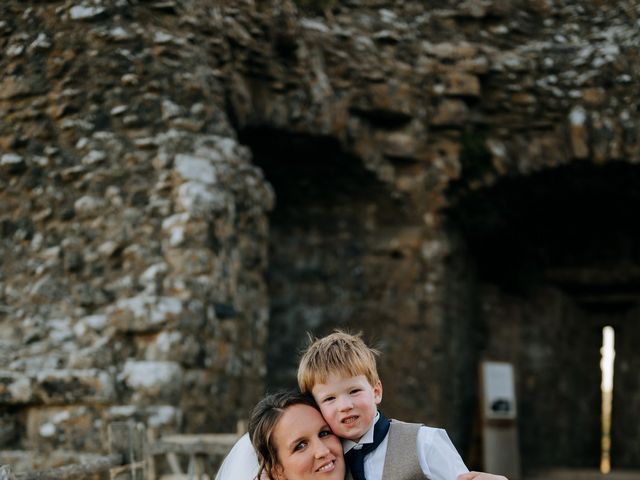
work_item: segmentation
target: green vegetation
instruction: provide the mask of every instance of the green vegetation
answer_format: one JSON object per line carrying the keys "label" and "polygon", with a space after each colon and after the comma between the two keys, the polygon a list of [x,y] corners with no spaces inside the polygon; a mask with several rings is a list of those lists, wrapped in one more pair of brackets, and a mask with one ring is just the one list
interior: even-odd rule
{"label": "green vegetation", "polygon": [[[332,16],[331,11],[337,4],[339,0],[292,0],[300,13],[308,15],[323,15],[328,18]],[[271,6],[273,2],[272,0],[256,0],[256,4],[259,10],[263,11]]]}
{"label": "green vegetation", "polygon": [[326,16],[328,14],[330,15],[331,10],[337,2],[337,0],[294,0],[294,2],[300,10],[302,12],[312,14],[322,14]]}
{"label": "green vegetation", "polygon": [[491,160],[492,156],[486,144],[486,135],[482,132],[464,132],[460,138],[461,149],[460,154],[460,161],[462,169],[462,177],[467,180],[471,179],[475,179],[480,177],[487,172],[491,171],[493,168]]}

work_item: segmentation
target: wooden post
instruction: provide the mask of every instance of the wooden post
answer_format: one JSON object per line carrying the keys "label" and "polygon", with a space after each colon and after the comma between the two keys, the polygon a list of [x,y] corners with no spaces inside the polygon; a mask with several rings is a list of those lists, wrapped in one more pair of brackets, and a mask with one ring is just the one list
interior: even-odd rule
{"label": "wooden post", "polygon": [[110,452],[116,454],[121,454],[123,457],[123,466],[111,470],[111,480],[146,480],[146,471],[148,463],[147,459],[148,451],[144,425],[127,422],[115,422],[109,425],[109,444]]}
{"label": "wooden post", "polygon": [[10,466],[8,465],[1,465],[0,468],[0,480],[14,480],[14,478],[12,470]]}
{"label": "wooden post", "polygon": [[238,437],[242,436],[243,434],[247,432],[248,421],[245,419],[238,419],[236,423],[236,432],[238,435]]}
{"label": "wooden post", "polygon": [[147,471],[146,480],[156,480],[157,475],[155,458],[152,446],[156,443],[156,428],[148,428],[147,431],[146,442],[147,440]]}

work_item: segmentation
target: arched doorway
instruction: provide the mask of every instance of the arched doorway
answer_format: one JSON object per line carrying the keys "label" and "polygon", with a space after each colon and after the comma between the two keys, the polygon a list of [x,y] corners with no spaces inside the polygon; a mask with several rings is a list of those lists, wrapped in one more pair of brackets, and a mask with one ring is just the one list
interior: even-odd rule
{"label": "arched doorway", "polygon": [[467,267],[450,274],[449,284],[473,293],[473,308],[468,312],[481,335],[480,350],[484,357],[511,361],[516,368],[522,462],[525,471],[553,468],[599,468],[601,448],[600,350],[603,326],[612,324],[622,338],[617,344],[614,394],[611,459],[613,468],[637,468],[638,430],[630,431],[628,425],[636,425],[634,410],[627,407],[629,401],[637,401],[637,376],[629,371],[638,361],[628,345],[640,341],[640,328],[633,317],[640,302],[640,225],[635,218],[640,205],[640,167],[620,162],[598,165],[584,162],[555,168],[524,176],[504,177],[490,187],[473,189],[454,184],[449,192],[450,208],[445,212],[453,245],[457,246],[451,255]]}
{"label": "arched doorway", "polygon": [[[307,342],[306,331],[320,337],[335,328],[364,332],[366,341],[383,351],[379,368],[385,387],[384,410],[389,414],[406,418],[408,414],[425,420],[434,415],[437,402],[425,395],[424,381],[418,380],[431,374],[429,356],[434,349],[424,348],[426,342],[438,340],[424,323],[423,266],[421,259],[422,220],[410,201],[381,180],[363,165],[362,159],[346,153],[334,138],[289,132],[272,128],[252,127],[240,132],[240,141],[251,148],[255,164],[261,167],[275,191],[276,205],[270,218],[268,279],[270,304],[270,320],[267,356],[267,389],[294,387],[299,354]],[[426,395],[436,396],[438,392],[433,388]]]}

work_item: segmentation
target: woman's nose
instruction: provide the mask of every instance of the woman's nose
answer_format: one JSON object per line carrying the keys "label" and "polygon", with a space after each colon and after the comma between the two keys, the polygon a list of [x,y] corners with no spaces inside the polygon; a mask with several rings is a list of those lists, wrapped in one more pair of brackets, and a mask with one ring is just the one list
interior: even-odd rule
{"label": "woman's nose", "polygon": [[316,459],[317,458],[322,458],[326,456],[330,453],[330,451],[327,446],[320,440],[316,443],[314,451]]}

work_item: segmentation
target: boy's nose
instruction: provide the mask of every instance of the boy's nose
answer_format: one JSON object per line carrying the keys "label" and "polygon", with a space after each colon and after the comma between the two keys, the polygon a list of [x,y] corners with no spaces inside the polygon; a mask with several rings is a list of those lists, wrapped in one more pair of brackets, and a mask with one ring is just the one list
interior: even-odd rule
{"label": "boy's nose", "polygon": [[353,404],[351,400],[347,397],[346,398],[342,398],[339,405],[340,411],[344,411],[349,410],[353,408]]}

